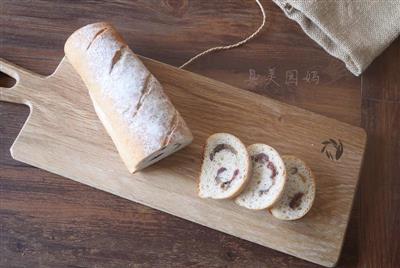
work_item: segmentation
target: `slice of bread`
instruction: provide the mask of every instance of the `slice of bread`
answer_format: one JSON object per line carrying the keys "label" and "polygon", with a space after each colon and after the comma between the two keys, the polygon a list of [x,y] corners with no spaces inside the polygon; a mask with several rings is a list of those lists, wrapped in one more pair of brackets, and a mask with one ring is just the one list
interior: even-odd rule
{"label": "slice of bread", "polygon": [[235,199],[236,204],[251,209],[258,210],[265,209],[272,206],[280,197],[284,189],[287,178],[286,171],[284,163],[279,154],[274,148],[264,144],[253,144],[247,148],[249,154],[252,162],[252,175],[249,183],[245,190]]}
{"label": "slice of bread", "polygon": [[199,196],[203,198],[222,199],[231,198],[239,194],[245,187],[250,178],[251,166],[250,167],[251,162],[245,146],[238,138],[230,134],[224,133],[217,133],[212,135],[207,139],[204,152],[199,184]]}
{"label": "slice of bread", "polygon": [[308,213],[312,206],[315,198],[316,188],[314,176],[309,168],[304,161],[294,156],[283,156],[282,158],[285,164],[288,176],[288,180],[283,193],[278,202],[269,210],[274,217],[283,220],[295,220],[301,218]]}

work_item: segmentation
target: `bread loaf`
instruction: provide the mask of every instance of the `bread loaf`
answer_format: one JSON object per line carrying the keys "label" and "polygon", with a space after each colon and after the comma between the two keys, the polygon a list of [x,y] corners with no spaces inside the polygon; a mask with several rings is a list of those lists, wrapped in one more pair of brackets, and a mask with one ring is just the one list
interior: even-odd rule
{"label": "bread loaf", "polygon": [[131,173],[144,168],[154,163],[189,144],[193,140],[192,135],[184,120],[164,92],[162,86],[130,49],[122,38],[110,24],[104,23],[95,23],[84,27],[76,31],[68,38],[64,49],[67,58],[80,76],[87,87],[96,112],[108,133],[111,137],[123,161]]}
{"label": "bread loaf", "polygon": [[231,198],[239,194],[245,187],[248,181],[251,172],[250,165],[250,160],[246,148],[238,138],[230,134],[224,133],[217,133],[212,135],[208,138],[205,146],[199,184],[199,196],[203,198],[222,199]]}
{"label": "bread loaf", "polygon": [[287,171],[288,177],[282,196],[270,210],[271,214],[275,217],[282,220],[294,220],[299,219],[306,215],[311,208],[315,199],[316,189],[315,179],[311,170],[304,161],[294,156],[282,156]]}
{"label": "bread loaf", "polygon": [[272,206],[280,197],[284,189],[287,178],[286,171],[284,163],[279,154],[274,148],[264,144],[252,144],[247,149],[252,162],[252,175],[249,184],[245,189],[234,201],[239,205],[251,209],[258,210],[265,209]]}

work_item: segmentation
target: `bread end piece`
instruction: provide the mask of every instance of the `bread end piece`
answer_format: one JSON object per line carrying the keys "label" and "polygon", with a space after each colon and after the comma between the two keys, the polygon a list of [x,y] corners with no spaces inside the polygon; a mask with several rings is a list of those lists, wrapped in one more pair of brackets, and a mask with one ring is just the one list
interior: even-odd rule
{"label": "bread end piece", "polygon": [[187,125],[166,94],[158,80],[154,77],[135,54],[129,48],[124,40],[111,24],[101,22],[84,26],[73,33],[67,40],[64,48],[66,57],[80,76],[87,87],[96,112],[115,145],[122,159],[129,171],[133,173],[158,161],[191,143],[193,137]]}

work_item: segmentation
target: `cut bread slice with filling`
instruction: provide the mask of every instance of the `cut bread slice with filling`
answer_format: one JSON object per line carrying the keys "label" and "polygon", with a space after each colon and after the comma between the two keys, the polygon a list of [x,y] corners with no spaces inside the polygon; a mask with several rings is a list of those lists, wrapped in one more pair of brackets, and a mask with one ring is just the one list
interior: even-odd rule
{"label": "cut bread slice with filling", "polygon": [[199,195],[201,198],[224,199],[233,197],[240,193],[245,187],[249,179],[250,167],[250,161],[248,153],[244,144],[236,137],[230,134],[224,133],[217,133],[212,135],[207,139],[204,152],[199,184]]}
{"label": "cut bread slice with filling", "polygon": [[288,179],[283,194],[279,200],[270,210],[271,214],[275,217],[282,220],[294,220],[299,219],[306,215],[311,208],[315,199],[316,187],[315,180],[311,170],[304,161],[294,156],[283,156],[282,158],[285,164],[288,176]]}
{"label": "cut bread slice with filling", "polygon": [[252,175],[249,183],[245,190],[234,200],[239,205],[251,209],[258,210],[265,209],[272,206],[280,197],[283,191],[287,179],[285,165],[278,152],[273,148],[264,144],[253,144],[247,148],[249,154],[252,162]]}

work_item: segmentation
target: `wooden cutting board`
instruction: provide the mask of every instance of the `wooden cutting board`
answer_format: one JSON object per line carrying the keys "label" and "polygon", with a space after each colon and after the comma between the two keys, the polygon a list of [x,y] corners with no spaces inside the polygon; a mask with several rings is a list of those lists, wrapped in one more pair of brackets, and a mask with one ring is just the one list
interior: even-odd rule
{"label": "wooden cutting board", "polygon": [[[191,145],[142,172],[133,175],[128,172],[94,111],[85,86],[65,57],[54,73],[46,78],[0,59],[0,70],[16,79],[16,85],[10,89],[1,88],[1,100],[25,104],[30,107],[31,113],[10,150],[15,159],[91,186],[235,236],[326,266],[334,266],[339,257],[356,189],[366,143],[366,134],[362,129],[246,91],[152,60],[143,58],[145,64],[164,86],[166,91],[191,128],[195,138]],[[283,154],[294,154],[305,160],[316,174],[317,194],[313,208],[303,219],[291,222],[280,221],[274,218],[266,211],[253,211],[237,206],[231,200],[216,201],[197,198],[197,178],[200,170],[202,147],[207,137],[214,132],[228,132],[238,136],[247,145],[254,143],[267,143]]]}

